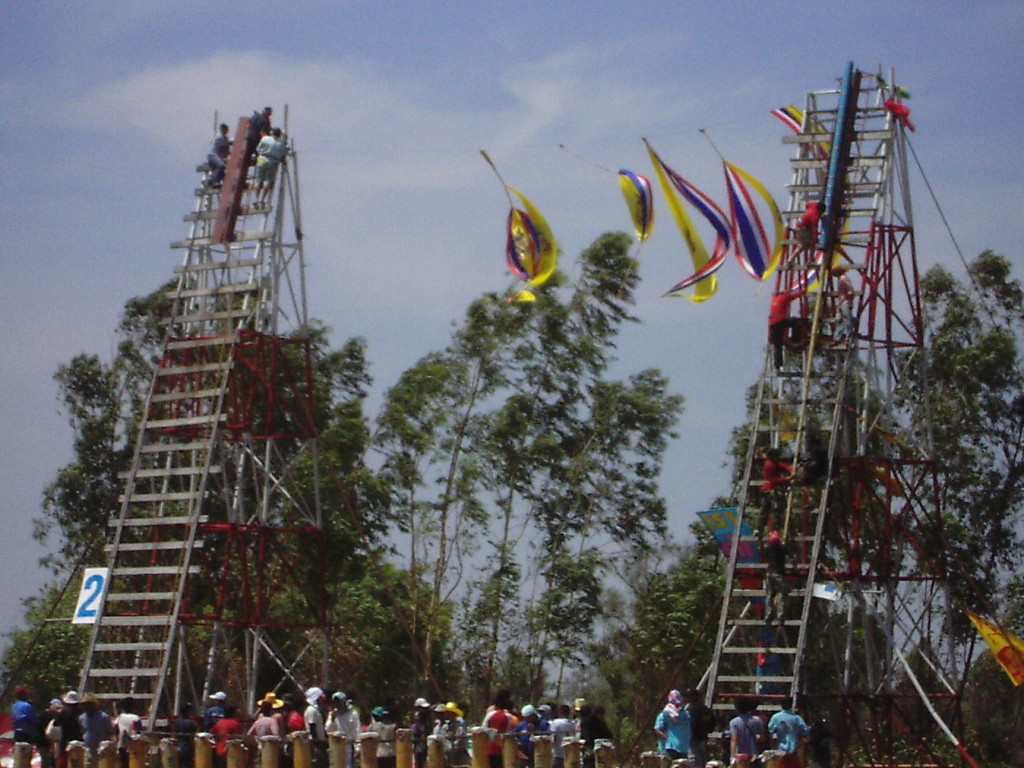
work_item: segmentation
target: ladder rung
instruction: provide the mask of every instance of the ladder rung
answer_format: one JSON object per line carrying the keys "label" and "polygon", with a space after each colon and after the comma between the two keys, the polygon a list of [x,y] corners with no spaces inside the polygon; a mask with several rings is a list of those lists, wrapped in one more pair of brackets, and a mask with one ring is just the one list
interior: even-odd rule
{"label": "ladder rung", "polygon": [[[163,517],[135,518],[127,518],[121,523],[125,526],[137,527],[158,526],[171,526],[190,525],[194,522],[192,517],[186,516],[167,516]],[[119,523],[119,518],[113,517],[108,520],[109,527],[116,527]],[[197,522],[201,524],[206,522],[208,518],[204,515],[199,517]]]}
{"label": "ladder rung", "polygon": [[[253,242],[265,240],[272,238],[275,233],[271,230],[256,230],[252,231],[244,231],[237,233],[235,238],[232,240],[232,244],[243,242]],[[184,240],[172,242],[170,247],[175,249],[208,246],[211,245],[211,237],[198,237],[196,238],[189,238]]]}
{"label": "ladder rung", "polygon": [[190,337],[172,339],[167,342],[165,348],[169,350],[178,349],[191,349],[203,347],[222,346],[230,346],[237,342],[237,337],[234,333],[224,336],[213,336],[189,338]]}
{"label": "ladder rung", "polygon": [[[205,466],[181,466],[183,467],[163,468],[152,468],[136,469],[134,476],[137,478],[150,478],[199,476],[206,472]],[[131,471],[118,473],[119,479],[126,479],[131,476]],[[222,467],[216,466],[212,466],[208,469],[210,473],[216,473],[220,471]]]}
{"label": "ladder rung", "polygon": [[782,648],[775,646],[769,648],[763,647],[722,647],[723,653],[742,654],[757,654],[769,651],[781,655],[796,655],[796,648]]}
{"label": "ladder rung", "polygon": [[231,366],[230,360],[221,362],[205,363],[189,366],[169,366],[158,368],[155,373],[159,377],[163,377],[186,374],[209,372],[227,371]]}
{"label": "ladder rung", "polygon": [[[105,701],[114,701],[123,699],[125,695],[123,692],[111,692],[107,693],[98,691],[89,691],[98,698]],[[131,695],[134,699],[143,701],[152,700],[153,696],[153,692],[139,691],[133,691]]]}
{"label": "ladder rung", "polygon": [[212,414],[180,418],[166,419],[159,419],[147,421],[144,426],[146,430],[157,430],[181,427],[198,426],[213,426],[227,420],[227,414],[223,413]]}
{"label": "ladder rung", "polygon": [[94,668],[89,670],[89,677],[116,678],[143,677],[157,677],[160,673],[159,668],[126,668],[98,669]]}
{"label": "ladder rung", "polygon": [[[131,642],[127,643],[97,643],[93,649],[96,652],[113,652],[136,651],[162,651],[165,647],[165,643],[161,642]],[[110,599],[109,595],[106,599]]]}
{"label": "ladder rung", "polygon": [[[148,565],[150,566],[133,567],[115,567],[111,569],[111,576],[158,576],[162,575],[171,576],[179,576],[184,574],[186,569],[179,565],[170,565],[166,566]],[[187,568],[187,573],[192,574],[199,573],[201,569],[199,566],[192,565]]]}
{"label": "ladder rung", "polygon": [[[211,220],[216,218],[219,209],[213,209],[196,212],[192,212],[188,213],[183,216],[183,221],[188,222]],[[265,213],[265,209],[255,209],[251,204],[239,205],[239,216]]]}
{"label": "ladder rung", "polygon": [[[166,492],[164,493],[131,493],[126,499],[131,503],[147,503],[158,502],[181,501],[189,501],[195,498],[196,494],[192,492]],[[118,498],[119,503],[124,503],[126,496],[123,495]]]}
{"label": "ladder rung", "polygon": [[99,619],[101,626],[170,626],[172,622],[172,616],[168,615],[104,615]]}
{"label": "ladder rung", "polygon": [[[883,157],[855,157],[849,159],[848,168],[853,169],[867,167],[879,167],[883,166],[887,159]],[[817,169],[824,170],[828,164],[828,160],[824,159],[793,159],[789,162],[794,169]]]}
{"label": "ladder rung", "polygon": [[181,314],[175,315],[169,319],[164,321],[164,324],[181,324],[205,322],[213,322],[225,320],[234,320],[246,318],[251,316],[255,313],[253,309],[247,309],[245,310],[230,310],[215,312],[203,312],[192,314]]}
{"label": "ladder rung", "polygon": [[[167,551],[182,550],[186,548],[188,542],[182,541],[160,541],[158,542],[123,542],[118,544],[117,551],[121,552],[156,551]],[[205,543],[201,540],[196,540],[193,545],[195,549],[202,548]],[[107,544],[104,548],[104,552],[111,552],[115,549],[112,544]]]}
{"label": "ladder rung", "polygon": [[[158,601],[171,601],[176,598],[177,592],[140,592],[118,593],[108,593],[104,599],[109,602],[135,602]],[[157,648],[163,648],[162,644],[156,644]]]}
{"label": "ladder rung", "polygon": [[230,295],[239,293],[254,292],[261,286],[255,281],[249,281],[244,283],[226,283],[211,287],[188,289],[169,291],[165,294],[168,299],[179,299]]}
{"label": "ladder rung", "polygon": [[148,454],[179,452],[201,450],[206,449],[210,444],[206,441],[188,441],[186,442],[156,442],[143,445],[141,449],[141,453]]}
{"label": "ladder rung", "polygon": [[174,272],[178,274],[185,273],[190,273],[223,269],[247,268],[261,265],[264,260],[260,258],[248,258],[244,259],[228,259],[221,261],[212,261],[197,263],[192,263],[185,265],[179,265],[174,268]]}
{"label": "ladder rung", "polygon": [[222,388],[211,388],[211,389],[175,391],[176,392],[163,393],[151,396],[150,403],[165,402],[171,402],[192,399],[211,399],[220,395]]}

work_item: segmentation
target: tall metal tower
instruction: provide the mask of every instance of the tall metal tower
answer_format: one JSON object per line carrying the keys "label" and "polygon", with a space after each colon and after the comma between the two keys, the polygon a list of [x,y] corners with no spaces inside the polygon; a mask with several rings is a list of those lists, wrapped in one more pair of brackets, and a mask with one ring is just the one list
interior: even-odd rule
{"label": "tall metal tower", "polygon": [[222,187],[214,188],[207,177],[195,194],[195,208],[185,216],[189,237],[171,245],[184,253],[175,288],[168,295],[167,334],[161,359],[154,371],[131,467],[125,474],[119,513],[110,520],[109,573],[82,674],[81,689],[109,699],[130,695],[146,704],[152,726],[185,703],[200,704],[210,690],[226,689],[235,701],[251,706],[260,693],[288,678],[319,676],[315,651],[325,625],[324,584],[316,577],[322,554],[320,490],[296,152],[289,139],[269,203],[256,206],[251,174],[255,145],[246,139],[250,119],[239,119]]}
{"label": "tall metal tower", "polygon": [[[920,766],[969,761],[957,738],[965,656],[944,627],[949,612],[939,495],[927,414],[908,411],[909,368],[925,353],[907,159],[907,131],[913,127],[893,77],[859,72],[850,64],[839,88],[807,93],[798,133],[784,140],[794,146],[788,210],[789,228],[772,298],[798,309],[765,352],[735,516],[737,531],[728,561],[726,585],[713,660],[707,676],[706,700],[726,723],[737,702],[754,699],[769,715],[788,705],[797,706],[808,722],[826,717],[841,766]],[[766,456],[776,458],[795,464],[795,478],[769,491],[762,472]]]}

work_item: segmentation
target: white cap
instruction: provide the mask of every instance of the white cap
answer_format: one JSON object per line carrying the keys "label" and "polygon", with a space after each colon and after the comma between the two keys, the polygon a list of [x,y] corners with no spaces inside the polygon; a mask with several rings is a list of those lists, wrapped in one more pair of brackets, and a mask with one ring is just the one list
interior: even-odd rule
{"label": "white cap", "polygon": [[324,694],[321,688],[313,686],[306,690],[304,695],[308,704],[312,705],[316,705],[319,700]]}
{"label": "white cap", "polygon": [[415,708],[429,708],[430,706],[429,702],[424,698],[421,697],[416,699],[415,704],[414,703]]}
{"label": "white cap", "polygon": [[209,697],[211,700],[224,701],[227,699],[226,693],[222,691],[218,691]]}

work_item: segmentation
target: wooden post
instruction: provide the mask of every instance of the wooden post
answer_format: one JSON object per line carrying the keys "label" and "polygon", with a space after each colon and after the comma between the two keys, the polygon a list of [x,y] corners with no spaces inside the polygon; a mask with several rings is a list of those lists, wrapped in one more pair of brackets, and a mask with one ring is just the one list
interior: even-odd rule
{"label": "wooden post", "polygon": [[349,740],[346,735],[339,733],[328,733],[328,748],[329,768],[351,768],[348,764]]}
{"label": "wooden post", "polygon": [[119,758],[115,742],[104,741],[100,743],[96,756],[95,763],[99,768],[119,768]]}
{"label": "wooden post", "polygon": [[209,734],[200,734],[195,736],[194,741],[195,759],[195,768],[213,768],[213,757],[215,742],[215,738]]}
{"label": "wooden post", "polygon": [[491,730],[483,727],[474,727],[470,729],[470,737],[472,749],[471,756],[471,768],[488,768],[488,750],[491,737]]}
{"label": "wooden post", "polygon": [[159,740],[160,764],[161,768],[180,768],[178,751],[175,739],[166,737]]}
{"label": "wooden post", "polygon": [[412,733],[411,729],[397,729],[395,732],[395,750],[396,768],[413,768],[413,760]]}
{"label": "wooden post", "polygon": [[534,747],[534,768],[551,768],[553,755],[553,737],[548,734],[538,734],[531,737]]}
{"label": "wooden post", "polygon": [[147,768],[147,766],[152,745],[150,739],[144,736],[134,736],[129,739],[127,747],[129,760],[129,768]]}
{"label": "wooden post", "polygon": [[595,768],[613,768],[614,758],[614,745],[610,740],[599,739],[595,741],[594,756],[595,754]]}
{"label": "wooden post", "polygon": [[574,739],[572,741],[563,741],[564,752],[565,768],[580,768],[581,764],[581,760],[582,742],[578,740]]}
{"label": "wooden post", "polygon": [[77,740],[73,740],[68,743],[66,750],[68,759],[68,768],[85,768],[87,760],[87,752],[84,742]]}
{"label": "wooden post", "polygon": [[287,737],[292,742],[293,768],[312,768],[312,754],[310,741],[308,732],[304,731],[297,731],[289,733]]}
{"label": "wooden post", "polygon": [[239,739],[229,739],[227,743],[227,751],[226,760],[227,768],[248,768],[248,751],[243,742]]}
{"label": "wooden post", "polygon": [[427,768],[445,768],[445,742],[441,737],[434,735],[429,735],[427,738],[427,758],[426,762]]}
{"label": "wooden post", "polygon": [[502,768],[519,768],[518,747],[519,747],[517,735],[506,733],[501,734],[502,760]]}
{"label": "wooden post", "polygon": [[278,768],[280,763],[280,759],[283,743],[281,736],[271,735],[266,735],[258,738],[258,763],[261,768]]}
{"label": "wooden post", "polygon": [[25,742],[17,742],[14,746],[14,768],[30,768],[33,752],[33,748],[32,744]]}
{"label": "wooden post", "polygon": [[377,754],[379,742],[379,738],[377,732],[369,731],[359,735],[360,751],[360,768],[377,768]]}

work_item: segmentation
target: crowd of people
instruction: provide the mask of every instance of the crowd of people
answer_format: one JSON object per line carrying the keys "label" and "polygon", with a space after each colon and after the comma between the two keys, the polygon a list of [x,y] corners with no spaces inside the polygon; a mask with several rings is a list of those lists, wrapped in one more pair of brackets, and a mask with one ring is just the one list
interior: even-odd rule
{"label": "crowd of people", "polygon": [[68,764],[68,747],[71,742],[81,742],[93,757],[103,742],[112,742],[116,745],[121,767],[128,768],[128,745],[131,738],[142,732],[142,719],[136,712],[136,701],[130,696],[118,700],[116,716],[112,717],[102,710],[100,699],[89,693],[79,696],[76,691],[68,691],[63,697],[52,699],[44,710],[37,713],[31,701],[31,691],[22,686],[15,688],[15,701],[12,707],[12,721],[15,742],[32,744],[39,753],[42,768],[66,768]]}
{"label": "crowd of people", "polygon": [[[569,703],[514,706],[509,690],[500,690],[480,719],[467,717],[467,705],[450,701],[431,704],[426,698],[418,698],[407,712],[392,698],[372,707],[358,708],[344,691],[312,687],[299,694],[267,693],[256,703],[256,711],[242,716],[222,690],[211,695],[204,711],[196,717],[187,705],[170,724],[181,768],[194,768],[196,734],[207,733],[213,737],[214,764],[219,768],[226,766],[229,741],[237,740],[247,745],[251,761],[263,736],[285,737],[294,731],[308,734],[314,768],[327,768],[328,740],[332,733],[346,736],[348,768],[356,766],[362,737],[370,732],[376,736],[376,768],[396,768],[396,731],[409,729],[414,768],[426,768],[429,742],[436,740],[444,754],[445,768],[471,765],[471,730],[478,725],[487,735],[488,768],[504,768],[502,733],[514,737],[520,768],[533,768],[536,748],[535,736],[550,735],[553,768],[565,768],[566,743],[579,741],[582,768],[595,767],[595,750],[613,738],[602,707],[592,706],[582,699]],[[97,696],[70,691],[37,714],[27,688],[18,687],[12,711],[15,741],[33,744],[39,752],[43,768],[68,768],[67,746],[73,741],[82,742],[93,757],[104,741],[115,744],[122,768],[128,768],[128,743],[144,729],[132,696],[117,701],[113,717],[104,711]],[[738,699],[735,714],[723,730],[722,764],[758,766],[758,755],[776,749],[782,768],[826,768],[830,765],[828,724],[821,720],[809,727],[800,715],[787,707],[768,718],[757,711],[756,700]],[[670,692],[652,727],[665,763],[698,767],[715,765],[707,742],[718,726],[714,712],[703,702],[697,689]],[[282,755],[282,768],[292,765],[291,749],[286,745]]]}
{"label": "crowd of people", "polygon": [[716,719],[712,710],[701,701],[698,690],[691,689],[683,693],[675,689],[669,693],[664,707],[655,718],[654,731],[658,739],[658,750],[670,764],[693,766],[697,768],[714,765],[728,765],[743,768],[759,768],[762,764],[762,755],[774,751],[779,768],[831,768],[830,742],[831,733],[825,720],[817,720],[811,728],[788,704],[769,718],[758,712],[757,700],[746,698],[736,700],[735,713],[722,733],[721,760],[712,760],[708,746],[709,735],[716,730]]}
{"label": "crowd of people", "polygon": [[[249,120],[245,138],[244,154],[246,165],[254,167],[251,186],[254,191],[253,208],[257,210],[269,208],[269,196],[275,182],[278,168],[287,154],[287,144],[281,128],[270,125],[273,111],[268,105],[261,111],[256,111]],[[203,184],[211,189],[220,189],[224,180],[233,142],[229,137],[229,126],[221,123],[207,153],[206,160],[211,173]]]}

